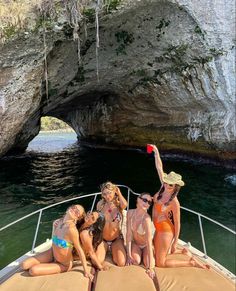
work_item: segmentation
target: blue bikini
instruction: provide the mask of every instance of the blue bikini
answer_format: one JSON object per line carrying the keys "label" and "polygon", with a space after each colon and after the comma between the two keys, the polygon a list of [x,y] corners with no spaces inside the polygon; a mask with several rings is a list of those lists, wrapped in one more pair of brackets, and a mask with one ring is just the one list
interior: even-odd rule
{"label": "blue bikini", "polygon": [[63,239],[58,238],[56,235],[53,235],[52,240],[53,243],[57,246],[61,248],[73,248],[73,244],[72,243],[67,241]]}

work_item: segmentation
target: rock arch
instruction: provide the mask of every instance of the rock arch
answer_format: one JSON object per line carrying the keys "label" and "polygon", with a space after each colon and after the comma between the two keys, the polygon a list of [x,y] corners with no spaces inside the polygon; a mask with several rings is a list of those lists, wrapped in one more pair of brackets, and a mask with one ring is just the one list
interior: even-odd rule
{"label": "rock arch", "polygon": [[[86,40],[82,37],[83,41],[81,50],[82,62],[78,64],[77,53],[77,45],[63,31],[56,33],[51,31],[47,36],[48,53],[47,58],[48,63],[49,97],[46,99],[43,68],[43,45],[41,36],[31,35],[26,38],[19,38],[5,45],[2,50],[1,84],[3,88],[0,104],[4,104],[4,112],[1,118],[1,130],[0,155],[5,154],[10,149],[24,149],[27,144],[39,131],[39,120],[41,116],[51,115],[66,121],[82,138],[100,142],[136,146],[141,146],[151,141],[166,149],[173,149],[212,155],[217,155],[220,150],[235,153],[235,113],[233,60],[234,54],[231,37],[233,28],[229,23],[227,36],[221,31],[214,17],[214,13],[221,17],[221,22],[227,21],[225,16],[218,11],[223,8],[227,11],[235,6],[230,2],[223,7],[215,3],[211,11],[203,11],[204,0],[196,6],[195,1],[132,1],[114,14],[103,17],[100,21],[99,76],[98,83],[96,72],[95,45],[95,32],[92,24],[88,28],[88,36]],[[203,23],[204,17],[209,19],[210,24]]]}

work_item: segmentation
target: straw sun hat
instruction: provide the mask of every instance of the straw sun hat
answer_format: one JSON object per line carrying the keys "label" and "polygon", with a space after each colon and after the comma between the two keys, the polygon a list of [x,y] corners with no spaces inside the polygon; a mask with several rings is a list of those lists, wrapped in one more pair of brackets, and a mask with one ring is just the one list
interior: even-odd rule
{"label": "straw sun hat", "polygon": [[183,180],[182,181],[182,176],[172,171],[168,174],[164,173],[163,178],[163,182],[169,184],[176,184],[180,186],[184,186],[185,184]]}

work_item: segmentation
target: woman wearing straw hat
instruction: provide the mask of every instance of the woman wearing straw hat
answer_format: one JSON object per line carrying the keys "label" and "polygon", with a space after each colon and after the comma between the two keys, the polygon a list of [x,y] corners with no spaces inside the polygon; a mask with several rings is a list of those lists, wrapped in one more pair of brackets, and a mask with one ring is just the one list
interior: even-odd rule
{"label": "woman wearing straw hat", "polygon": [[181,261],[183,260],[172,259],[167,257],[168,253],[178,253],[177,249],[176,249],[180,231],[180,205],[178,200],[177,195],[181,188],[185,184],[182,179],[182,176],[172,171],[168,174],[164,173],[163,166],[158,149],[155,145],[151,145],[153,149],[155,156],[155,163],[158,174],[162,185],[159,191],[155,194],[153,199],[154,203],[153,212],[153,222],[156,230],[155,232],[154,239],[155,259],[157,267],[187,267],[187,266],[203,268],[207,268],[207,266],[200,263],[185,249],[182,250],[182,253],[189,256],[188,260]]}

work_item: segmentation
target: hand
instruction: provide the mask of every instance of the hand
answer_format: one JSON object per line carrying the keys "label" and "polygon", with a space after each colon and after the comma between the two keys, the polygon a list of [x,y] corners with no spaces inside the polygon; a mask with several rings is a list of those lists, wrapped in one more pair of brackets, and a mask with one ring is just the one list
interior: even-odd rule
{"label": "hand", "polygon": [[152,269],[148,268],[146,271],[147,275],[153,280],[155,276],[155,273],[154,269]]}
{"label": "hand", "polygon": [[174,241],[171,247],[171,254],[175,253],[177,249],[177,243],[175,242]]}
{"label": "hand", "polygon": [[103,267],[102,267],[101,271],[106,271],[110,269],[110,266],[105,263],[103,263]]}
{"label": "hand", "polygon": [[56,228],[58,227],[60,219],[58,219],[53,222],[53,227]]}
{"label": "hand", "polygon": [[93,281],[94,277],[94,275],[88,272],[86,272],[85,271],[84,276],[87,278],[91,281]]}
{"label": "hand", "polygon": [[151,144],[151,145],[153,148],[154,153],[156,154],[160,153],[159,152],[157,148],[156,145]]}
{"label": "hand", "polygon": [[121,194],[120,190],[118,186],[116,186],[115,191],[115,193],[119,196]]}
{"label": "hand", "polygon": [[134,263],[134,261],[132,257],[131,256],[127,256],[126,264],[127,266],[135,264]]}

